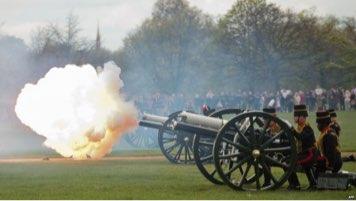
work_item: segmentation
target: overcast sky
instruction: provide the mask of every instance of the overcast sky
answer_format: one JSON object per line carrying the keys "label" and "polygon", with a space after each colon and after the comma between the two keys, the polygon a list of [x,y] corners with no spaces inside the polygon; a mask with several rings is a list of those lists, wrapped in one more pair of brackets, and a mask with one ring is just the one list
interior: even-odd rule
{"label": "overcast sky", "polygon": [[[71,12],[78,16],[82,30],[82,35],[90,39],[95,39],[97,22],[99,22],[103,38],[103,44],[110,49],[115,50],[122,45],[122,39],[131,31],[136,27],[140,25],[143,20],[151,15],[152,7],[156,0],[0,0],[0,24],[2,24],[1,32],[22,38],[28,43],[30,40],[30,36],[33,29],[38,26],[49,22],[63,24],[66,16]],[[352,16],[356,17],[356,0],[267,0],[277,4],[284,8],[288,7],[298,11],[304,9],[314,8],[316,13],[322,16],[332,14],[341,17],[348,16]],[[203,10],[205,12],[217,16],[224,14],[232,5],[237,0],[188,0],[191,4]]]}

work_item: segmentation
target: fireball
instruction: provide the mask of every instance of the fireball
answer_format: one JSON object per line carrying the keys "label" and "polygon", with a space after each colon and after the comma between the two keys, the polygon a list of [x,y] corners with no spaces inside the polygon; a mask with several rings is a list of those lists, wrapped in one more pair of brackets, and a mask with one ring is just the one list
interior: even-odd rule
{"label": "fireball", "polygon": [[103,69],[97,72],[93,66],[89,65],[78,66],[74,65],[67,65],[64,67],[55,67],[49,70],[49,72],[35,84],[26,84],[19,95],[17,101],[15,108],[15,112],[22,123],[28,126],[36,133],[46,138],[44,145],[55,150],[64,157],[72,157],[75,159],[85,159],[88,157],[98,159],[106,155],[111,149],[114,144],[123,134],[132,130],[137,126],[137,111],[132,102],[125,101],[120,91],[124,84],[120,78],[121,69],[111,62],[105,64]]}

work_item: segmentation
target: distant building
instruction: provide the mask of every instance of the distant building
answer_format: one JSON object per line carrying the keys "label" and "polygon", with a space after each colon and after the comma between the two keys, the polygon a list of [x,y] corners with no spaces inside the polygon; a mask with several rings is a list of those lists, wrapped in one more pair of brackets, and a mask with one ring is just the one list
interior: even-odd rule
{"label": "distant building", "polygon": [[100,50],[101,48],[101,36],[99,24],[98,22],[97,28],[97,32],[96,39],[95,48],[96,50]]}

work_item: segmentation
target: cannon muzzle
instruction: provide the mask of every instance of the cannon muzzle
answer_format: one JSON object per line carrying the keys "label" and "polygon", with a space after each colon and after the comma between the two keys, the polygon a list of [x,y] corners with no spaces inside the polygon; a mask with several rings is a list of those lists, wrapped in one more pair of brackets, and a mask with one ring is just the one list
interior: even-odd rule
{"label": "cannon muzzle", "polygon": [[161,116],[148,114],[144,114],[144,115],[141,121],[139,121],[139,125],[143,127],[153,128],[154,129],[158,129],[162,128],[163,124],[168,120],[168,117]]}
{"label": "cannon muzzle", "polygon": [[155,115],[149,114],[144,114],[143,118],[141,119],[148,121],[159,123],[163,124],[164,122],[168,120],[168,117]]}
{"label": "cannon muzzle", "polygon": [[157,129],[163,128],[161,127],[164,125],[158,122],[155,122],[143,120],[139,121],[139,126],[150,128]]}

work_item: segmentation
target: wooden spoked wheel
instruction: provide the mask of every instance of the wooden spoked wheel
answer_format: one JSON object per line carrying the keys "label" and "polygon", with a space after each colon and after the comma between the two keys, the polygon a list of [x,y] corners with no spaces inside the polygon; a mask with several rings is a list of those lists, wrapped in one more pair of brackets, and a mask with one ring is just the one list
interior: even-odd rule
{"label": "wooden spoked wheel", "polygon": [[126,135],[125,136],[124,138],[128,144],[136,148],[154,148],[158,147],[157,135],[157,131],[153,129],[138,127],[140,128],[136,129],[134,133],[130,133]]}
{"label": "wooden spoked wheel", "polygon": [[162,128],[158,131],[158,142],[161,150],[165,157],[171,162],[177,164],[189,164],[194,163],[193,142],[194,134],[178,131],[173,130],[173,124],[175,120],[177,120],[178,116],[181,112],[181,111],[173,113],[169,116],[168,120],[164,123]]}
{"label": "wooden spoked wheel", "polygon": [[[262,112],[250,112],[243,113],[233,118],[221,128],[214,143],[213,154],[214,161],[217,172],[223,181],[232,188],[238,190],[260,190],[275,189],[281,186],[288,178],[294,169],[297,158],[297,154],[295,142],[290,126],[284,121],[278,118]],[[249,180],[246,178],[255,178]]]}
{"label": "wooden spoked wheel", "polygon": [[[210,181],[215,184],[220,184],[218,185],[224,184],[224,183],[217,173],[215,166],[213,162],[213,147],[216,136],[196,135],[195,134],[193,142],[193,146],[195,162],[199,170],[203,175],[205,177]],[[242,110],[238,109],[225,109],[214,112],[208,116],[213,117],[228,120],[234,117],[242,112]]]}

